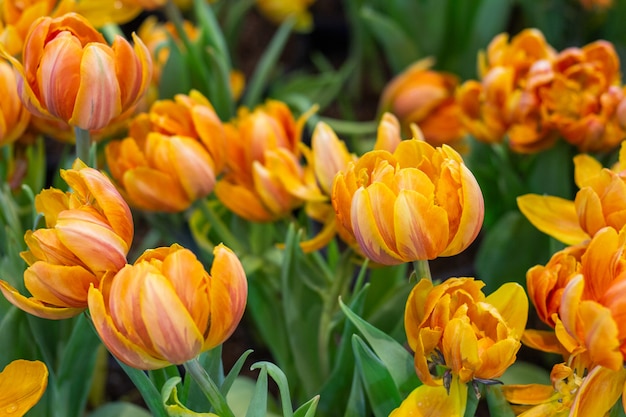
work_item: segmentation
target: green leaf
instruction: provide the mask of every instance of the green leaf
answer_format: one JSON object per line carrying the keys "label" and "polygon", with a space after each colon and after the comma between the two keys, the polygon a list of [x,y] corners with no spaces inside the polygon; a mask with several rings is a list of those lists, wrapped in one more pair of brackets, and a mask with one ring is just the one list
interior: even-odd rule
{"label": "green leaf", "polygon": [[394,73],[398,73],[409,66],[413,62],[422,57],[417,45],[395,21],[369,7],[363,7],[361,10],[361,16],[367,28],[381,45],[383,51]]}
{"label": "green leaf", "polygon": [[167,41],[167,46],[163,46],[169,48],[169,57],[162,69],[161,78],[159,85],[159,99],[171,99],[177,94],[181,93],[186,94],[192,88],[191,84],[188,69],[186,65],[187,61],[183,55],[176,41],[170,36]]}
{"label": "green leaf", "polygon": [[478,278],[484,281],[487,285],[487,292],[492,292],[506,282],[517,282],[525,287],[526,273],[529,268],[537,264],[545,264],[551,256],[549,237],[538,231],[519,211],[510,211],[501,218],[490,230],[485,236],[476,256],[475,266]]}
{"label": "green leaf", "polygon": [[317,395],[305,403],[301,406],[293,413],[293,417],[312,417],[315,415],[320,397],[321,396]]}
{"label": "green leaf", "polygon": [[356,326],[381,361],[385,366],[391,376],[395,386],[399,389],[403,396],[407,396],[411,391],[421,384],[415,372],[413,359],[409,352],[399,343],[385,333],[370,324],[354,313],[340,300],[340,306],[343,311],[351,322]]}
{"label": "green leaf", "polygon": [[362,382],[359,373],[359,369],[355,366],[354,368],[350,393],[348,399],[344,417],[361,417],[366,415],[367,405]]}
{"label": "green leaf", "polygon": [[265,367],[260,367],[261,369],[259,375],[257,379],[255,392],[252,397],[245,417],[265,417],[267,410],[267,397],[268,393],[267,368]]}
{"label": "green leaf", "polygon": [[171,378],[164,383],[161,393],[161,397],[165,408],[170,417],[212,417],[216,415],[212,413],[198,413],[189,409],[182,404],[179,400],[176,387],[181,381],[180,377],[176,376]]}
{"label": "green leaf", "polygon": [[118,360],[116,360],[129,377],[137,389],[138,389],[147,405],[153,417],[169,417],[164,407],[160,393],[154,386],[146,374],[142,371],[131,367]]}
{"label": "green leaf", "polygon": [[569,199],[573,199],[575,195],[574,172],[573,156],[577,152],[573,146],[564,141],[560,141],[551,148],[538,153],[534,159],[529,172],[528,177],[529,191],[538,194],[545,194]]}
{"label": "green leaf", "polygon": [[512,409],[510,405],[505,398],[499,385],[485,385],[486,396],[489,412],[491,417],[515,417],[515,414]]}
{"label": "green leaf", "polygon": [[365,343],[358,335],[354,335],[352,340],[356,363],[360,373],[364,387],[369,399],[373,412],[376,417],[388,417],[391,412],[401,404],[402,397],[387,367]]}
{"label": "green leaf", "polygon": [[[89,414],[88,417],[149,417],[152,415],[147,410],[134,404],[122,402],[111,402],[113,403],[108,403]],[[176,415],[170,415],[170,417],[179,417]]]}
{"label": "green leaf", "polygon": [[547,385],[551,385],[550,372],[542,367],[528,362],[517,361],[511,365],[499,379],[504,385],[515,384],[529,384],[534,383]]}
{"label": "green leaf", "polygon": [[221,386],[220,389],[223,395],[227,395],[232,385],[236,379],[238,377],[245,362],[248,357],[253,351],[252,349],[248,349],[243,353],[232,367]]}

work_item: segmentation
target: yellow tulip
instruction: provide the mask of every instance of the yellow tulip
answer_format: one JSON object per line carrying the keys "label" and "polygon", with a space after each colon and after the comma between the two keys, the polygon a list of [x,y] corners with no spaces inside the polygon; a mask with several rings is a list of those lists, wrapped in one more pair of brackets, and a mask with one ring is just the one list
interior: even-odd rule
{"label": "yellow tulip", "polygon": [[25,41],[21,62],[5,53],[4,57],[10,61],[16,70],[22,102],[35,115],[46,118],[57,119],[84,130],[102,129],[120,117],[127,117],[126,112],[132,109],[144,93],[150,80],[152,67],[149,52],[140,39],[134,36],[134,47],[119,35],[110,47],[103,36],[83,17],[75,13],[68,13],[57,18],[43,17],[33,23]]}
{"label": "yellow tulip", "polygon": [[93,284],[89,290],[89,308],[94,325],[103,342],[116,357],[128,365],[140,369],[155,369],[174,364],[181,364],[195,357],[202,352],[213,348],[224,342],[236,328],[244,312],[247,296],[247,280],[241,263],[233,252],[221,244],[215,247],[210,276],[192,252],[175,244],[171,246],[146,251],[133,265],[127,265],[113,277],[107,276],[98,289]]}
{"label": "yellow tulip", "polygon": [[16,77],[10,65],[4,61],[0,61],[0,99],[2,102],[0,116],[0,147],[15,141],[23,134],[27,127],[30,120],[30,114],[21,103],[18,94]]}
{"label": "yellow tulip", "polygon": [[39,361],[30,361],[18,359],[8,364],[0,374],[0,416],[21,417],[25,415],[40,399],[47,387],[48,381],[48,370],[45,364]]}
{"label": "yellow tulip", "polygon": [[408,133],[410,124],[414,123],[418,125],[424,135],[425,140],[433,145],[452,144],[463,138],[465,130],[461,122],[459,109],[455,99],[455,90],[458,84],[458,79],[454,75],[429,69],[434,61],[430,59],[423,59],[410,66],[388,83],[381,96],[380,105],[381,112],[389,112],[394,114],[401,122],[404,131]]}
{"label": "yellow tulip", "polygon": [[259,11],[269,20],[274,23],[279,24],[293,16],[295,19],[294,30],[300,32],[308,32],[312,30],[313,24],[313,17],[308,9],[316,0],[256,0],[256,4]]}
{"label": "yellow tulip", "polygon": [[443,386],[436,386],[422,385],[415,389],[401,404],[401,405],[390,413],[388,417],[425,417],[434,416],[461,417],[464,415],[467,402],[467,386],[459,383],[458,378],[453,378],[451,382],[449,391]]}
{"label": "yellow tulip", "polygon": [[20,254],[29,266],[24,274],[24,285],[33,296],[27,299],[5,281],[0,281],[0,290],[9,301],[26,312],[43,318],[60,319],[75,316],[87,308],[87,295],[90,285],[98,286],[100,280],[106,273],[115,273],[126,264],[126,256],[133,240],[133,222],[129,207],[109,179],[97,170],[87,167],[77,159],[72,170],[61,170],[61,176],[73,191],[65,193],[57,189],[43,190],[35,199],[35,208],[45,216],[46,228],[26,232],[24,237],[29,250]]}
{"label": "yellow tulip", "polygon": [[173,100],[161,100],[154,103],[149,113],[138,115],[131,124],[129,136],[123,140],[110,142],[106,148],[107,163],[114,178],[123,189],[132,205],[150,211],[178,212],[187,209],[193,202],[210,194],[215,186],[216,178],[224,166],[225,142],[225,133],[222,124],[209,101],[197,91],[192,91],[187,95],[177,94]]}
{"label": "yellow tulip", "polygon": [[520,340],[526,324],[528,308],[528,301],[522,287],[515,283],[507,283],[486,298],[482,291],[483,283],[472,278],[450,278],[435,287],[428,279],[423,279],[414,287],[407,301],[405,313],[405,328],[409,345],[414,352],[415,367],[418,377],[428,385],[441,385],[441,374],[432,375],[430,364],[434,363],[443,366],[463,384],[476,379],[496,379],[515,361],[517,351],[521,345]]}
{"label": "yellow tulip", "polygon": [[434,148],[425,142],[414,139],[402,141],[393,154],[384,150],[366,152],[356,163],[350,163],[347,169],[337,175],[333,187],[332,200],[338,221],[357,241],[364,254],[374,262],[389,265],[458,254],[473,242],[481,228],[484,214],[484,203],[478,184],[458,153],[446,145],[440,148]]}

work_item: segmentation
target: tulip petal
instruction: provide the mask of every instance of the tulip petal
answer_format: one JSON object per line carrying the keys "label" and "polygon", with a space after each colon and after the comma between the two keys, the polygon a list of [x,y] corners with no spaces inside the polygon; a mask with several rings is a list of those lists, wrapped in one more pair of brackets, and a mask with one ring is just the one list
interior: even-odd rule
{"label": "tulip petal", "polygon": [[510,329],[510,333],[512,337],[519,339],[524,331],[526,325],[528,314],[528,299],[522,286],[517,283],[510,282],[503,285],[486,298],[486,302],[495,308]]}
{"label": "tulip petal", "polygon": [[622,393],[623,388],[626,381],[626,370],[620,368],[619,370],[613,370],[600,366],[595,366],[584,379],[583,383],[579,389],[571,409],[569,416],[575,417],[596,416],[603,416],[607,414],[611,408],[617,401]]}
{"label": "tulip petal", "polygon": [[203,350],[212,348],[224,342],[233,332],[239,323],[243,315],[247,300],[248,282],[242,264],[234,253],[222,243],[214,248],[214,259],[211,269],[211,286],[210,290],[211,302],[211,316],[209,333],[205,340]]}
{"label": "tulip petal", "polygon": [[527,194],[517,198],[518,207],[524,215],[536,228],[560,241],[569,245],[574,245],[589,239],[589,235],[585,232],[581,226],[577,212],[574,202],[559,197],[549,196],[541,196],[534,194]]}
{"label": "tulip petal", "polygon": [[579,189],[589,186],[594,178],[602,171],[603,167],[601,163],[589,155],[585,154],[580,154],[573,157],[574,167],[574,176],[575,182]]}
{"label": "tulip petal", "polygon": [[45,305],[40,301],[34,298],[28,298],[22,295],[14,288],[4,281],[0,280],[0,290],[9,302],[22,310],[37,317],[54,320],[66,319],[76,316],[84,311],[85,308],[58,307]]}
{"label": "tulip petal", "polygon": [[39,361],[30,361],[18,359],[8,364],[0,374],[0,413],[4,416],[22,416],[37,403],[43,394],[47,387],[48,381],[48,370],[45,364]]}
{"label": "tulip petal", "polygon": [[62,307],[66,307],[85,308],[87,304],[87,296],[90,284],[97,285],[99,281],[92,273],[80,266],[71,266],[55,265],[40,261],[33,264],[24,272],[24,282],[26,287],[34,298],[46,304]]}
{"label": "tulip petal", "polygon": [[266,222],[274,219],[274,215],[267,210],[261,202],[258,196],[249,189],[240,185],[232,183],[226,180],[220,180],[216,185],[214,191],[218,198],[227,208],[243,218],[258,222]]}
{"label": "tulip petal", "polygon": [[578,312],[580,321],[584,329],[585,344],[588,350],[592,362],[610,369],[617,370],[623,367],[623,359],[620,350],[620,341],[618,338],[618,329],[609,309],[593,301],[582,301],[579,306]]}
{"label": "tulip petal", "polygon": [[189,207],[191,202],[180,185],[177,180],[162,172],[146,167],[138,167],[135,169],[126,171],[123,178],[123,184],[133,204],[138,207],[147,210],[171,212],[178,212],[183,211]]}
{"label": "tulip petal", "polygon": [[85,46],[80,66],[80,83],[76,96],[74,108],[70,118],[63,118],[71,125],[86,130],[100,129],[105,127],[117,116],[122,112],[120,90],[115,71],[115,63],[112,51],[108,45],[94,43]]}
{"label": "tulip petal", "polygon": [[415,389],[401,404],[401,405],[390,413],[389,417],[425,417],[434,416],[461,417],[464,415],[467,402],[467,386],[458,382],[455,377],[450,386],[449,394],[444,386],[436,386],[422,385]]}
{"label": "tulip petal", "polygon": [[524,331],[521,339],[523,344],[537,350],[540,350],[545,352],[561,354],[565,353],[563,347],[557,338],[556,334],[552,331],[547,331],[528,329]]}
{"label": "tulip petal", "polygon": [[129,366],[145,370],[162,368],[171,364],[167,361],[158,359],[148,354],[144,349],[132,342],[121,334],[117,329],[112,321],[111,316],[107,313],[103,296],[101,292],[92,286],[89,291],[88,296],[89,309],[93,323],[101,339],[109,351],[121,361]]}
{"label": "tulip petal", "polygon": [[501,388],[506,400],[514,404],[532,405],[536,405],[544,403],[550,400],[555,394],[555,390],[551,385],[533,384],[528,384],[526,385],[503,385]]}
{"label": "tulip petal", "polygon": [[385,265],[393,265],[405,262],[395,250],[394,227],[394,211],[389,202],[395,200],[395,194],[383,183],[377,182],[370,185],[367,189],[361,187],[353,194],[351,209],[352,228],[356,239],[366,256],[378,263]]}

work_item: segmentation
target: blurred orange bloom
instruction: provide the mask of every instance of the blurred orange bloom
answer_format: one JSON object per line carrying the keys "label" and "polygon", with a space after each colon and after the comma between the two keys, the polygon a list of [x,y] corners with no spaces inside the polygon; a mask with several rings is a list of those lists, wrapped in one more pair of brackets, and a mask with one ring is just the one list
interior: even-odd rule
{"label": "blurred orange bloom", "polygon": [[516,283],[507,283],[486,298],[482,291],[483,283],[472,278],[450,278],[435,287],[429,279],[422,279],[411,292],[407,301],[405,313],[405,328],[409,345],[415,353],[415,368],[418,376],[426,385],[442,385],[441,375],[432,375],[430,364],[436,364],[444,367],[463,384],[471,381],[476,378],[487,380],[498,378],[515,360],[517,352],[521,345],[520,340],[526,324],[528,309],[528,301],[522,287]]}
{"label": "blurred orange bloom", "polygon": [[29,266],[24,274],[24,285],[33,296],[27,299],[5,281],[0,281],[0,290],[9,301],[24,311],[43,318],[60,319],[75,316],[87,308],[87,292],[90,285],[98,285],[104,274],[116,272],[126,264],[126,256],[132,243],[134,227],[129,207],[109,179],[99,171],[84,165],[78,159],[71,170],[61,170],[61,176],[73,191],[67,192],[52,188],[42,191],[35,199],[35,208],[45,216],[46,227],[33,231],[27,231],[24,238],[29,250],[20,254]]}
{"label": "blurred orange bloom", "polygon": [[22,135],[27,127],[30,120],[30,113],[24,107],[20,101],[17,89],[17,82],[13,71],[10,65],[4,61],[0,61],[0,100],[2,100],[0,116],[0,147],[15,141]]}
{"label": "blurred orange bloom", "polygon": [[416,139],[402,141],[393,153],[382,150],[366,152],[356,163],[350,163],[347,169],[337,175],[333,186],[332,201],[338,220],[347,231],[355,237],[363,253],[374,262],[389,265],[458,254],[473,242],[481,228],[484,214],[484,203],[478,184],[458,153],[446,145],[440,148],[434,148],[427,143]]}
{"label": "blurred orange bloom", "polygon": [[599,9],[599,10],[611,8],[613,5],[613,1],[611,0],[580,0],[581,5],[585,8],[590,10],[591,9]]}
{"label": "blurred orange bloom", "polygon": [[623,177],[626,170],[626,144],[622,143],[619,160],[612,168],[605,168],[594,158],[585,154],[574,156],[575,174],[575,182],[579,188],[574,201],[552,196],[542,196],[531,194],[518,197],[518,205],[520,209],[533,225],[543,232],[567,244],[577,244],[593,236],[601,229],[608,226],[620,231],[626,224],[626,182]]}
{"label": "blurred orange bloom", "polygon": [[459,109],[455,99],[455,90],[458,84],[458,79],[454,75],[429,69],[433,64],[432,59],[424,59],[415,63],[391,80],[385,88],[381,96],[379,108],[381,112],[391,112],[399,118],[404,132],[409,132],[409,127],[411,123],[417,124],[423,133],[425,140],[432,145],[452,144],[462,139],[465,134],[465,130],[461,122]]}
{"label": "blurred orange bloom", "polygon": [[6,366],[0,374],[0,412],[2,416],[22,417],[38,402],[45,391],[48,383],[48,370],[46,366],[43,362],[18,359],[13,361]]}
{"label": "blurred orange bloom", "polygon": [[9,55],[4,55],[12,64],[18,73],[18,91],[25,106],[37,116],[62,120],[72,126],[87,130],[103,128],[131,110],[145,91],[151,76],[152,65],[148,50],[136,36],[133,48],[124,38],[117,36],[112,46],[108,45],[101,34],[83,17],[74,13],[69,13],[57,18],[43,17],[34,23],[26,39],[22,58],[23,64]]}
{"label": "blurred orange bloom", "polygon": [[148,113],[140,114],[132,121],[128,137],[123,140],[110,142],[106,148],[107,163],[114,178],[121,185],[131,204],[145,210],[172,212],[178,212],[187,209],[193,202],[210,194],[215,186],[216,177],[221,171],[225,162],[225,134],[223,126],[209,101],[198,91],[193,90],[187,95],[180,94],[175,96],[174,100],[161,100],[154,103]]}
{"label": "blurred orange bloom", "polygon": [[294,209],[301,206],[305,200],[310,201],[324,199],[317,185],[314,173],[311,167],[301,165],[301,138],[303,126],[308,114],[303,115],[296,121],[288,107],[282,102],[270,100],[251,111],[245,108],[240,109],[236,119],[225,125],[227,136],[227,162],[224,176],[216,185],[215,192],[220,201],[229,209],[245,219],[258,222],[272,221],[287,215]]}
{"label": "blurred orange bloom", "polygon": [[280,24],[292,16],[295,18],[294,30],[300,32],[308,32],[312,30],[313,26],[313,18],[308,9],[316,0],[256,0],[256,4],[258,9],[267,19],[276,24]]}
{"label": "blurred orange bloom", "polygon": [[247,280],[241,263],[233,252],[221,244],[214,248],[214,260],[209,275],[192,252],[175,244],[171,246],[146,251],[133,265],[127,265],[113,277],[108,276],[103,281],[100,289],[93,286],[89,289],[89,307],[94,326],[107,348],[120,360],[130,366],[141,369],[157,369],[173,364],[181,364],[222,343],[232,334],[242,317],[247,299]]}

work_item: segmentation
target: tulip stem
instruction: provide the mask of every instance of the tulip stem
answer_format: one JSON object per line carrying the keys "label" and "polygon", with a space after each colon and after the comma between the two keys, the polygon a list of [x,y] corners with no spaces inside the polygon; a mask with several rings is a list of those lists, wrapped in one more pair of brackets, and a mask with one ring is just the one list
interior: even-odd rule
{"label": "tulip stem", "polygon": [[90,153],[91,139],[89,131],[78,127],[74,127],[76,147],[76,157],[86,164],[91,166],[90,161]]}
{"label": "tulip stem", "polygon": [[432,277],[429,265],[428,260],[419,260],[413,262],[414,268],[414,272],[418,281],[425,278],[432,282]]}
{"label": "tulip stem", "polygon": [[196,205],[201,211],[204,217],[210,224],[224,244],[240,256],[243,252],[238,240],[222,220],[215,212],[212,207],[211,202],[203,200],[197,200]]}
{"label": "tulip stem", "polygon": [[196,382],[215,410],[220,417],[235,417],[233,412],[228,405],[226,399],[217,386],[211,379],[206,371],[199,362],[197,358],[194,358],[183,364],[186,370]]}

